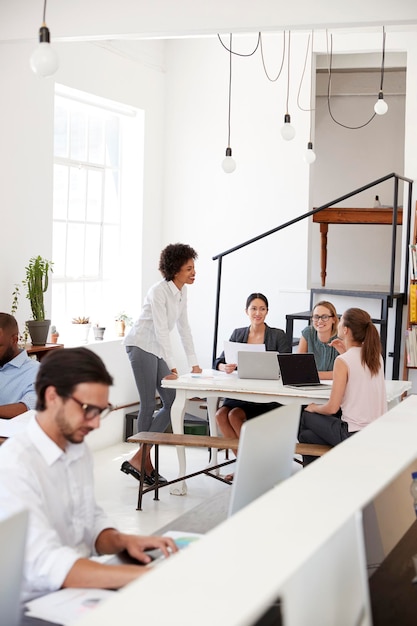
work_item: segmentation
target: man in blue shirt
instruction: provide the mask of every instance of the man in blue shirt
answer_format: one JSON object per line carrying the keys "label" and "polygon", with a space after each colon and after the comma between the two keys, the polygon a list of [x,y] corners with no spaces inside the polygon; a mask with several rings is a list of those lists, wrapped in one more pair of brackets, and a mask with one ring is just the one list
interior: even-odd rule
{"label": "man in blue shirt", "polygon": [[12,418],[30,409],[35,409],[36,402],[35,381],[39,366],[38,362],[30,358],[25,350],[21,350],[18,346],[18,325],[16,320],[12,315],[5,313],[0,313],[0,418]]}

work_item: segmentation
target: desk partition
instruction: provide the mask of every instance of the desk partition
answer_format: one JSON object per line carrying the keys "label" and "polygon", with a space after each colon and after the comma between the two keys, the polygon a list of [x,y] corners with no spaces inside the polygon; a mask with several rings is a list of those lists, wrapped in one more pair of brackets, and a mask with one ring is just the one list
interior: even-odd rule
{"label": "desk partition", "polygon": [[[123,590],[80,622],[78,626],[98,626],[120,622],[143,622],[148,626],[166,624],[211,626],[220,623],[232,626],[252,625],[279,596],[282,600],[284,626],[303,626],[306,622],[290,611],[292,591],[303,581],[300,602],[319,610],[320,619],[312,612],[310,623],[322,626],[338,624],[370,624],[369,605],[362,583],[366,574],[358,520],[362,510],[417,458],[417,396],[411,396],[361,432],[350,438],[307,467],[273,489],[207,534],[204,538]],[[333,539],[338,545],[338,537],[356,556],[325,566]],[[345,612],[346,596],[351,593],[357,601],[352,612]],[[333,582],[330,595],[326,587],[331,566]],[[351,579],[360,575],[353,588],[349,587]],[[331,602],[331,611],[319,609]]]}

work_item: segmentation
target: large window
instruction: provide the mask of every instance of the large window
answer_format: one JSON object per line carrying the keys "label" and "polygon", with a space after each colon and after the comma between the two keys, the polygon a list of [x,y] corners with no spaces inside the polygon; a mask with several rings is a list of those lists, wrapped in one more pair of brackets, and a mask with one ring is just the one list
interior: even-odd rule
{"label": "large window", "polygon": [[88,316],[92,323],[109,324],[120,311],[129,308],[128,286],[125,282],[126,269],[135,262],[135,275],[139,277],[136,248],[133,259],[128,256],[133,254],[129,240],[133,235],[136,242],[141,241],[143,149],[143,112],[89,96],[90,95],[57,85],[55,97],[53,241],[53,255],[54,267],[52,293],[52,323],[63,325],[70,323],[73,317]]}

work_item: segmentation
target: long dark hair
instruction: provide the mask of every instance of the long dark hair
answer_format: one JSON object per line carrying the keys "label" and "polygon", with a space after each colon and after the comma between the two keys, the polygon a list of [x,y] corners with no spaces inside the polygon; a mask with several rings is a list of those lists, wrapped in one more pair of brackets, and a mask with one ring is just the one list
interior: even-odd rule
{"label": "long dark hair", "polygon": [[251,303],[254,299],[259,299],[263,300],[265,304],[267,309],[269,310],[269,307],[268,300],[264,294],[260,293],[253,293],[248,296],[246,303],[246,310],[248,309]]}
{"label": "long dark hair", "polygon": [[350,308],[343,313],[343,325],[350,329],[354,340],[361,343],[361,359],[362,365],[367,365],[373,376],[379,372],[381,365],[380,357],[382,350],[381,342],[379,334],[371,319],[370,315],[364,310],[357,308]]}

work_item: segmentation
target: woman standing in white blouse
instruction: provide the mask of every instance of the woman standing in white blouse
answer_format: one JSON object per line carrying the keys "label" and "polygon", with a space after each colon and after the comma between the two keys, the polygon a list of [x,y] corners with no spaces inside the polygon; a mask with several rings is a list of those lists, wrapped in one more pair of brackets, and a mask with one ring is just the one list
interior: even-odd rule
{"label": "woman standing in white blouse", "polygon": [[[163,280],[153,285],[147,293],[141,314],[124,341],[135,379],[140,399],[138,419],[138,432],[164,432],[170,422],[170,410],[175,398],[175,390],[162,388],[161,383],[163,378],[174,378],[178,376],[170,339],[170,333],[176,324],[192,373],[198,373],[202,371],[198,364],[187,316],[187,297],[186,284],[194,284],[195,276],[194,260],[198,257],[196,251],[188,245],[178,243],[169,245],[161,252],[159,266]],[[140,471],[142,460],[142,447],[129,461],[125,461],[121,467],[122,471],[140,480]],[[144,481],[151,486],[157,481],[148,446],[148,452],[145,462],[145,474]],[[162,402],[162,408],[154,415],[156,391]],[[167,481],[164,477],[159,476],[159,483]]]}

